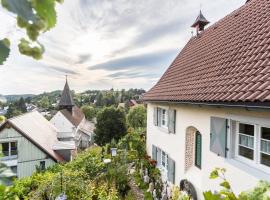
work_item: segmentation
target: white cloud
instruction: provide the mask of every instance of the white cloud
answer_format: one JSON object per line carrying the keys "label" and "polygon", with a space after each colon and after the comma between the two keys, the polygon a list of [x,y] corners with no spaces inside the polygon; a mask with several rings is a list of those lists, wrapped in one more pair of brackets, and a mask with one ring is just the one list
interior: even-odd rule
{"label": "white cloud", "polygon": [[[42,36],[40,41],[47,47],[43,60],[37,61],[19,54],[15,42],[12,46],[12,53],[8,60],[0,69],[0,93],[4,94],[21,93],[37,93],[63,88],[64,74],[69,74],[71,88],[79,92],[87,89],[124,88],[135,87],[149,89],[159,78],[177,53],[185,44],[191,36],[191,30],[190,26],[198,14],[201,3],[203,12],[207,19],[213,23],[227,14],[244,4],[245,0],[174,0],[103,0],[65,0],[64,4],[57,6],[58,14],[58,21],[56,27]],[[0,8],[0,18],[5,20],[5,25],[1,21],[0,37],[10,36],[14,40],[19,39],[23,32],[18,29],[13,15]],[[130,65],[118,67],[114,66],[101,69],[89,69],[89,66],[97,66],[103,63],[114,63],[118,61],[131,59],[132,63],[139,54],[138,66]],[[171,51],[167,58],[158,62],[153,61],[154,65],[149,65],[149,59],[143,60],[144,55],[154,54]]]}

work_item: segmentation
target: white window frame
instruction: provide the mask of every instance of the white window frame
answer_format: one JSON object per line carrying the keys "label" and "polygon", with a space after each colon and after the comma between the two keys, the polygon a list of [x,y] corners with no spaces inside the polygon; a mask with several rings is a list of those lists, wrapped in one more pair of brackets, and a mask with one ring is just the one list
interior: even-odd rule
{"label": "white window frame", "polygon": [[[261,138],[262,132],[263,131],[261,131],[263,127],[266,128],[270,128],[270,127],[262,125],[260,126],[259,127],[259,134],[258,149],[259,147],[257,155],[258,159],[258,163],[262,169],[270,171],[268,170],[270,170],[270,166],[265,165],[261,163],[261,153],[267,154],[270,155],[269,153],[262,152],[261,149],[261,144],[262,136]],[[265,140],[264,138],[263,140]]]}
{"label": "white window frame", "polygon": [[[18,156],[18,141],[1,141],[0,144],[7,143],[9,144],[9,148],[8,153],[9,155],[8,156],[2,155],[2,157],[0,159],[3,160],[17,158]],[[17,154],[15,155],[11,155],[11,143],[16,143],[17,147]]]}
{"label": "white window frame", "polygon": [[[252,167],[263,171],[269,174],[270,174],[270,167],[269,167],[265,165],[261,164],[261,156],[260,158],[261,150],[261,127],[270,128],[270,127],[269,127],[262,124],[256,124],[245,121],[237,121],[236,124],[237,128],[236,126],[235,143],[235,159],[239,161],[247,164]],[[254,145],[253,149],[254,153],[253,156],[253,160],[247,158],[243,156],[239,155],[239,124],[246,124],[253,125],[254,127]]]}
{"label": "white window frame", "polygon": [[[168,128],[168,114],[167,109],[161,108],[161,127],[166,128]],[[164,125],[163,123],[164,121]]]}
{"label": "white window frame", "polygon": [[[166,170],[168,170],[168,155],[165,151],[161,150],[161,167]],[[165,160],[163,160],[164,158],[163,159],[163,154],[165,154]],[[164,162],[164,166],[163,164]]]}
{"label": "white window frame", "polygon": [[[256,133],[257,135],[256,130],[256,125],[251,123],[243,122],[237,122],[237,127],[236,131],[237,129],[236,136],[236,141],[235,145],[236,145],[235,149],[236,149],[235,153],[236,158],[237,158],[246,162],[255,163],[256,161]],[[239,144],[239,138],[240,134],[242,135],[246,135],[243,133],[240,133],[240,124],[246,124],[254,126],[254,136],[253,149],[249,147],[244,146],[242,147],[248,148],[253,150],[253,160],[247,158],[243,156],[239,155],[239,146],[242,146],[240,145]]]}

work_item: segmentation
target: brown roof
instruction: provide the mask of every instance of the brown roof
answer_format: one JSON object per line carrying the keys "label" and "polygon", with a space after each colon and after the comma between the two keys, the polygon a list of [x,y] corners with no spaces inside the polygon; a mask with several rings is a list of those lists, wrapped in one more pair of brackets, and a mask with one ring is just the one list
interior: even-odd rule
{"label": "brown roof", "polygon": [[76,127],[79,125],[84,118],[85,117],[84,113],[81,110],[81,109],[76,106],[75,105],[72,109],[72,113],[70,112],[66,109],[60,110],[61,113]]}
{"label": "brown roof", "polygon": [[45,153],[50,156],[50,157],[56,161],[64,161],[64,159],[54,151],[53,150],[52,148],[55,142],[57,142],[57,132],[56,128],[37,111],[34,111],[27,113],[7,120],[4,124],[1,125],[0,130],[0,132],[3,128],[8,127],[12,127],[25,137],[34,144]]}
{"label": "brown roof", "polygon": [[270,98],[270,0],[251,0],[240,8],[205,30],[198,36],[192,37],[155,86],[143,96],[145,101],[166,101],[189,102],[241,102],[246,104],[248,102],[269,102]]}

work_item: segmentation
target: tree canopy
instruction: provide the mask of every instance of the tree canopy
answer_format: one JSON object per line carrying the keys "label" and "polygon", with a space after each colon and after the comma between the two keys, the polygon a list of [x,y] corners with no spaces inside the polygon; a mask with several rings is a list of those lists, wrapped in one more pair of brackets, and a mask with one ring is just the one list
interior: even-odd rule
{"label": "tree canopy", "polygon": [[107,143],[111,142],[112,139],[115,139],[117,141],[123,136],[125,135],[127,130],[126,125],[126,119],[124,111],[113,107],[106,107],[99,112],[97,116],[97,122],[95,132],[95,142],[99,145],[103,145]]}
{"label": "tree canopy", "polygon": [[85,116],[87,120],[91,120],[95,117],[96,113],[96,111],[94,107],[86,105],[85,105],[81,107],[81,109]]}
{"label": "tree canopy", "polygon": [[145,128],[146,126],[146,110],[144,106],[143,105],[139,105],[139,106],[134,107],[129,110],[127,117],[127,121],[129,126],[135,129],[140,128]]}

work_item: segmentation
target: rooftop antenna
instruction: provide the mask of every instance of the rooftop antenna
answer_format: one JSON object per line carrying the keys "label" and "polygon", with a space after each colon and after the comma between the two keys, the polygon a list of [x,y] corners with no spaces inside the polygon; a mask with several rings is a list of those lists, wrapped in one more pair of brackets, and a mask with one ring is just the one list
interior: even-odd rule
{"label": "rooftop antenna", "polygon": [[66,76],[66,81],[67,83],[67,79],[68,75],[66,73],[65,78]]}

